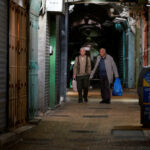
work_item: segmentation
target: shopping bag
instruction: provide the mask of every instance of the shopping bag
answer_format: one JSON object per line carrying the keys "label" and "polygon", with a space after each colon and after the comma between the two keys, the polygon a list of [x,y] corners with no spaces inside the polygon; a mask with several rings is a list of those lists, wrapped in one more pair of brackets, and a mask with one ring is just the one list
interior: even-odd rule
{"label": "shopping bag", "polygon": [[114,96],[122,96],[123,93],[120,80],[119,78],[116,78],[115,82],[114,82],[112,94]]}
{"label": "shopping bag", "polygon": [[72,81],[72,85],[73,91],[77,92],[77,82],[74,78]]}

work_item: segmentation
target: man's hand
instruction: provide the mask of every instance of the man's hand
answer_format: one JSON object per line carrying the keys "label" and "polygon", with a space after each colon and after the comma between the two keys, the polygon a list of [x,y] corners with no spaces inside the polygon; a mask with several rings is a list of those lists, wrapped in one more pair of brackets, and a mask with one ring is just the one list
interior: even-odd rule
{"label": "man's hand", "polygon": [[91,74],[89,79],[91,80],[93,77]]}
{"label": "man's hand", "polygon": [[76,75],[73,75],[73,79],[76,79]]}

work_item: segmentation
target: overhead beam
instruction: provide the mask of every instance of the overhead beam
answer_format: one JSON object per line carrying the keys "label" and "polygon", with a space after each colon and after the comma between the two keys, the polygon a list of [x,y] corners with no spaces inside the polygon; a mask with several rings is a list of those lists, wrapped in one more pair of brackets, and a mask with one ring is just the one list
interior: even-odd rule
{"label": "overhead beam", "polygon": [[142,1],[142,2],[147,0],[65,0],[65,2],[77,4],[84,3],[114,3],[127,2],[135,2]]}

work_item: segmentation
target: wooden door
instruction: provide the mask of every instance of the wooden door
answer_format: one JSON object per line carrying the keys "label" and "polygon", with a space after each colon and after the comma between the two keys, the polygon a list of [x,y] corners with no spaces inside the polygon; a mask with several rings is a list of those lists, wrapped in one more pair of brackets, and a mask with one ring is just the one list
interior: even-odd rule
{"label": "wooden door", "polygon": [[26,37],[27,27],[26,22],[27,18],[27,14],[25,9],[12,2],[10,2],[10,39],[9,43],[10,47],[9,52],[9,127],[13,127],[13,128],[21,125],[25,123],[26,122],[27,110],[27,41]]}

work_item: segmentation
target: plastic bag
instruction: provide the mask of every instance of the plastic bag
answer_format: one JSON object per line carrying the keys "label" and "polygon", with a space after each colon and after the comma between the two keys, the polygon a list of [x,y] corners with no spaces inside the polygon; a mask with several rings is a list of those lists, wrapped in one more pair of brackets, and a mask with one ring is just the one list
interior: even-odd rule
{"label": "plastic bag", "polygon": [[73,91],[77,92],[77,82],[74,78],[72,81],[72,85]]}
{"label": "plastic bag", "polygon": [[116,79],[114,83],[112,94],[114,96],[122,96],[123,93],[120,80],[121,79],[117,78]]}

